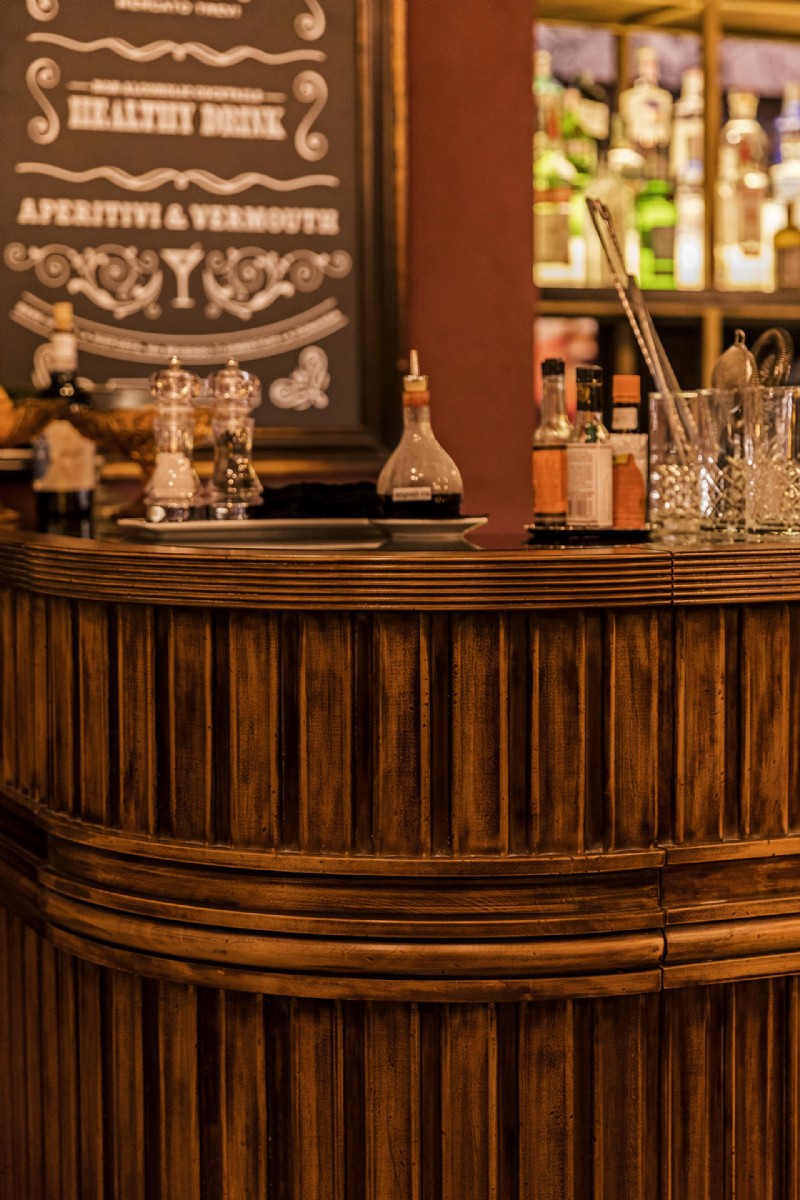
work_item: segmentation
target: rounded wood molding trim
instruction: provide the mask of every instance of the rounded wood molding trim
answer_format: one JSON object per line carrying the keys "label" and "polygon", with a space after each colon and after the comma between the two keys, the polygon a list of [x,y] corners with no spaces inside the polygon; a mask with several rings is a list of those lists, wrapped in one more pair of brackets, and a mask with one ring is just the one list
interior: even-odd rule
{"label": "rounded wood molding trim", "polygon": [[66,596],[84,600],[176,605],[184,607],[273,608],[288,610],[475,610],[647,605],[669,604],[671,592],[671,555],[653,550],[617,548],[572,551],[451,549],[419,553],[312,550],[292,553],[278,547],[234,550],[139,545],[112,541],[87,541],[24,533],[1,533],[0,538],[0,575],[8,586],[47,596]]}

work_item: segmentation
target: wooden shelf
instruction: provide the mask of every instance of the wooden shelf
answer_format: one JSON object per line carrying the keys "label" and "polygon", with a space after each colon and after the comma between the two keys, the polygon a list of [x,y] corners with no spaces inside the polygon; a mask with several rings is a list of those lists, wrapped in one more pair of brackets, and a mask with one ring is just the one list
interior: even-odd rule
{"label": "wooden shelf", "polygon": [[[704,0],[673,0],[669,2],[654,0],[608,0],[600,6],[595,0],[538,0],[537,20],[563,24],[576,23],[626,31],[639,28],[669,32],[702,33],[707,6]],[[717,0],[717,8],[722,29],[726,35],[778,39],[782,40],[800,38],[800,6],[796,0]]]}
{"label": "wooden shelf", "polygon": [[[757,293],[723,292],[709,290],[700,292],[671,292],[651,291],[644,294],[653,317],[681,319],[701,319],[712,313],[720,317],[746,321],[770,320],[797,321],[800,317],[800,295],[796,292]],[[599,318],[618,318],[627,321],[614,289],[560,288],[544,288],[539,291],[537,310],[541,316],[591,316]]]}

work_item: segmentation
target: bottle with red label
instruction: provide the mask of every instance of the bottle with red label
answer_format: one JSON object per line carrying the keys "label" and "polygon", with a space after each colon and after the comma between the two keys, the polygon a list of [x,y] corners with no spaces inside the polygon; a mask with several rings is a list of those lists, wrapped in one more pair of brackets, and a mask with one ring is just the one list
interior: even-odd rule
{"label": "bottle with red label", "polygon": [[538,528],[565,527],[567,522],[567,483],[566,448],[572,429],[566,410],[565,389],[565,364],[562,358],[547,358],[541,366],[543,391],[540,423],[534,433],[532,446],[533,502],[533,524]]}

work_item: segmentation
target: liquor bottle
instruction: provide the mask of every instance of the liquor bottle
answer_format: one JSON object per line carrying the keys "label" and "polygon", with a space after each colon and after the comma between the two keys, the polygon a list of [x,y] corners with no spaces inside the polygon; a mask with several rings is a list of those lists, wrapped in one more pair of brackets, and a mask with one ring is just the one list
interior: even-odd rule
{"label": "liquor bottle", "polygon": [[779,137],[779,161],[770,168],[773,198],[777,201],[785,205],[800,199],[800,84],[790,83],[785,86],[781,113],[775,122]]}
{"label": "liquor bottle", "polygon": [[632,182],[638,182],[643,177],[644,169],[644,160],[641,154],[631,143],[627,135],[621,114],[616,113],[611,116],[610,127],[610,140],[608,154],[608,165],[615,174]]}
{"label": "liquor bottle", "polygon": [[769,287],[772,245],[765,249],[762,243],[763,208],[768,194],[767,156],[768,146],[766,134],[757,120],[758,99],[753,93],[735,92],[728,95],[729,120],[723,128],[720,138],[716,202],[717,230],[715,252],[716,282],[721,288],[762,289]]}
{"label": "liquor bottle", "polygon": [[775,269],[776,285],[778,289],[800,289],[800,228],[795,224],[793,210],[794,206],[790,203],[786,209],[787,225],[775,234],[774,243]]}
{"label": "liquor bottle", "polygon": [[639,282],[644,289],[675,289],[674,255],[677,212],[670,183],[665,179],[650,178],[636,200],[636,215],[640,238],[640,265]]}
{"label": "liquor bottle", "polygon": [[[601,156],[597,174],[585,190],[585,196],[595,198],[602,202],[611,215],[624,256],[627,273],[636,275],[639,271],[639,239],[636,224],[636,191],[630,180],[620,175],[610,166],[608,157]],[[589,287],[611,287],[613,282],[607,259],[591,219],[586,222],[586,280]]]}
{"label": "liquor bottle", "polygon": [[670,145],[670,176],[676,185],[683,183],[689,170],[694,178],[699,170],[699,180],[701,187],[703,180],[704,151],[704,74],[700,67],[692,67],[683,72],[681,96],[674,104],[672,134]]}
{"label": "liquor bottle", "polygon": [[675,287],[682,290],[698,290],[704,288],[705,276],[705,198],[703,184],[703,168],[701,162],[687,164],[675,194],[676,220],[674,256]]}
{"label": "liquor bottle", "polygon": [[603,423],[602,370],[599,366],[577,367],[577,406],[576,421],[567,445],[568,526],[575,528],[601,529],[611,527],[613,522],[612,451],[609,432]]}
{"label": "liquor bottle", "polygon": [[651,179],[667,179],[667,149],[670,139],[673,102],[671,94],[659,85],[659,67],[657,53],[653,47],[643,46],[637,52],[637,74],[632,86],[621,93],[619,105],[628,138],[644,159],[644,177]]}
{"label": "liquor bottle", "polygon": [[436,519],[459,517],[463,490],[462,478],[456,465],[434,436],[430,420],[430,396],[427,376],[419,374],[417,350],[411,350],[410,369],[403,382],[403,406],[404,428],[400,442],[383,467],[377,482],[377,492],[381,502],[382,516],[387,518]]}
{"label": "liquor bottle", "polygon": [[613,405],[611,441],[613,460],[613,527],[620,530],[645,532],[646,528],[648,480],[648,436],[639,432],[641,404],[641,389],[639,375],[615,375],[612,382]]}
{"label": "liquor bottle", "polygon": [[583,214],[576,211],[575,199],[578,173],[564,151],[564,88],[552,73],[552,62],[549,51],[536,52],[533,88],[536,105],[536,130],[534,141],[534,234],[536,252],[535,281],[538,286],[578,285],[584,282],[584,268],[581,256],[582,244],[579,225]]}
{"label": "liquor bottle", "polygon": [[548,358],[541,365],[543,391],[540,422],[533,435],[532,452],[533,496],[533,522],[536,527],[565,527],[567,516],[567,491],[566,446],[572,430],[566,411],[565,392],[565,364],[562,358]]}
{"label": "liquor bottle", "polygon": [[[34,441],[33,488],[36,500],[36,526],[38,531],[90,538],[92,532],[92,506],[96,477],[96,455],[94,443],[80,434],[68,420],[60,419],[51,422]],[[77,344],[73,323],[73,309],[71,303],[56,303],[52,310],[53,328],[50,340],[51,379],[40,393],[42,399],[61,399],[72,412],[90,406],[90,398],[77,381]]]}
{"label": "liquor bottle", "polygon": [[534,57],[534,71],[533,88],[536,110],[536,130],[544,135],[551,144],[559,143],[561,135],[563,108],[563,85],[553,76],[551,53],[545,50],[538,50]]}

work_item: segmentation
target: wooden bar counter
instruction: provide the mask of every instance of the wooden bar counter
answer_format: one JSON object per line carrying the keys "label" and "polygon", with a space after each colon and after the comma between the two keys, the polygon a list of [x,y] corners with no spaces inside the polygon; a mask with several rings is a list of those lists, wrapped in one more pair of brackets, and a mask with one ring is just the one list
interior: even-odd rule
{"label": "wooden bar counter", "polygon": [[0,883],[0,1195],[5,1200],[735,1200],[797,1200],[800,1195],[800,551],[785,545],[551,551],[500,547],[434,552],[181,549],[0,534]]}

